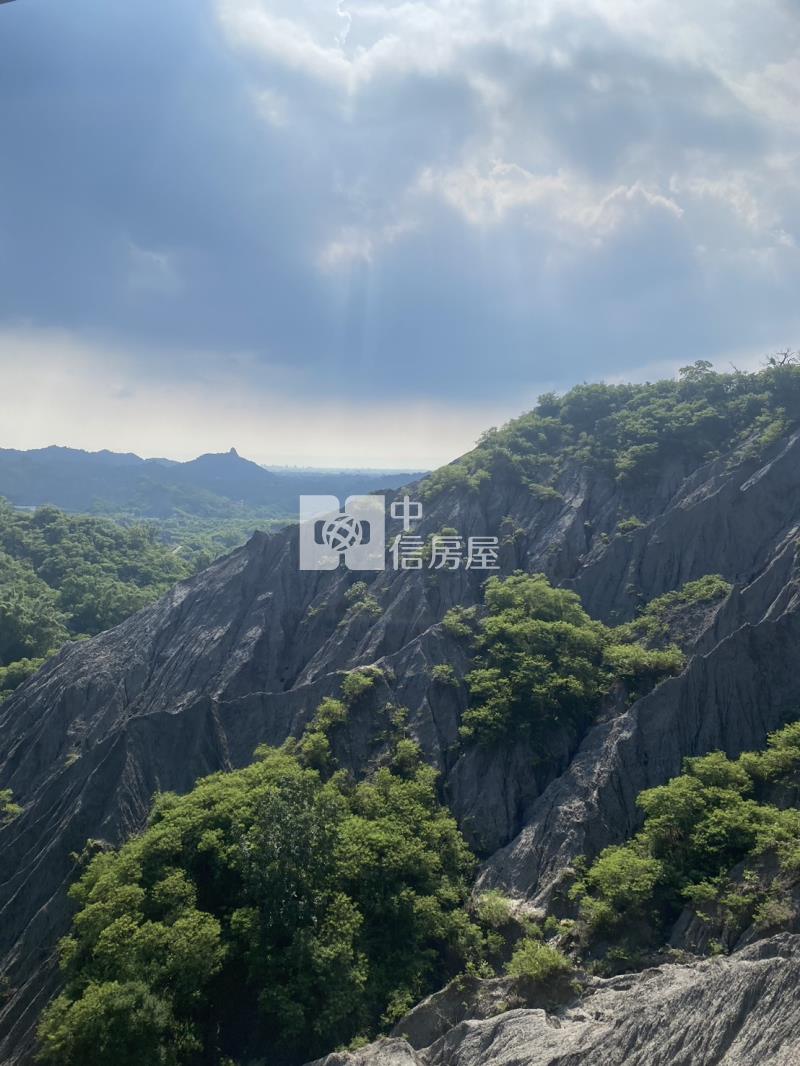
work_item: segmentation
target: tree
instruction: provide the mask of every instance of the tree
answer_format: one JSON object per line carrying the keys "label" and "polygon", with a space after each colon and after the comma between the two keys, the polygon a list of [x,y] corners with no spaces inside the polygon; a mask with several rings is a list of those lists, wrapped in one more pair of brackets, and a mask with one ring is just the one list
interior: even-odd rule
{"label": "tree", "polygon": [[42,1062],[53,1064],[149,1062],[188,1066],[267,1056],[274,1063],[302,1063],[360,1034],[373,1034],[453,972],[479,945],[479,936],[464,907],[473,860],[450,815],[436,800],[434,771],[406,758],[356,785],[340,772],[326,780],[286,750],[263,749],[252,767],[203,779],[188,796],[158,798],[147,830],[117,851],[95,856],[71,892],[79,909],[60,951],[66,988],[44,1014],[40,1032]]}
{"label": "tree", "polygon": [[[751,919],[758,905],[774,899],[774,871],[763,886],[747,874],[767,851],[772,851],[785,875],[794,881],[800,869],[800,810],[777,808],[767,801],[774,782],[793,783],[800,768],[800,723],[794,723],[771,735],[766,752],[750,752],[733,761],[720,751],[685,761],[683,772],[664,785],[641,792],[636,802],[644,813],[644,828],[627,844],[605,848],[573,886],[572,896],[578,901],[587,938],[612,930],[625,941],[657,942],[689,900],[714,902]],[[737,883],[730,881],[729,872],[743,862],[747,869]]]}
{"label": "tree", "polygon": [[682,666],[683,658],[675,647],[653,651],[635,643],[622,643],[631,638],[626,630],[618,639],[613,630],[588,616],[575,592],[552,587],[543,574],[515,574],[504,580],[493,576],[485,585],[486,614],[480,621],[476,638],[475,666],[466,677],[470,692],[470,707],[463,717],[462,737],[493,742],[517,733],[546,740],[557,725],[580,731],[590,720],[615,680],[624,680],[636,696]]}

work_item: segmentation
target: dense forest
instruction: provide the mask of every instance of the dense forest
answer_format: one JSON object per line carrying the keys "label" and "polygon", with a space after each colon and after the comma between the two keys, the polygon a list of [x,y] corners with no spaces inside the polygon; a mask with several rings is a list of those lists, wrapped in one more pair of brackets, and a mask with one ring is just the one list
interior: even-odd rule
{"label": "dense forest", "polygon": [[582,384],[561,395],[543,394],[533,410],[501,428],[487,431],[476,448],[457,461],[434,472],[423,484],[428,499],[455,485],[476,490],[493,475],[503,471],[515,477],[536,495],[545,498],[555,493],[559,475],[569,461],[578,460],[589,469],[610,472],[621,482],[642,484],[661,469],[666,458],[676,458],[690,466],[737,448],[756,454],[800,422],[800,366],[795,352],[771,357],[759,372],[719,373],[705,360],[683,368],[677,378],[642,384]]}
{"label": "dense forest", "polygon": [[114,626],[161,595],[175,583],[209,564],[218,554],[243,541],[252,529],[247,523],[220,523],[210,526],[196,519],[172,520],[166,523],[138,522],[124,524],[104,518],[66,514],[49,505],[33,511],[20,511],[0,498],[0,702],[66,641],[85,638]]}
{"label": "dense forest", "polygon": [[80,907],[72,934],[61,946],[67,988],[47,1012],[42,1029],[43,1061],[61,1066],[138,1066],[142,1063],[181,1064],[251,1060],[266,1045],[272,1063],[299,1062],[394,1022],[423,994],[480,952],[480,931],[464,911],[473,862],[450,814],[436,802],[433,772],[404,752],[359,785],[342,775],[322,776],[289,751],[263,750],[251,768],[206,779],[187,797],[160,796],[146,832],[116,852],[96,856],[71,893]]}

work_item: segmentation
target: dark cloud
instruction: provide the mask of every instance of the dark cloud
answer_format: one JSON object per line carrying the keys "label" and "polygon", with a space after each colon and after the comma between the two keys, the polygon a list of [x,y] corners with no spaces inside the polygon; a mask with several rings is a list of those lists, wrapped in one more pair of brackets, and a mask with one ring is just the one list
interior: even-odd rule
{"label": "dark cloud", "polygon": [[41,0],[6,6],[0,17],[0,281],[0,323],[24,322],[102,337],[140,352],[141,374],[166,377],[203,372],[203,352],[249,352],[253,358],[230,362],[230,372],[259,389],[278,366],[294,372],[299,389],[377,399],[386,395],[451,397],[454,402],[525,397],[537,384],[628,372],[651,362],[707,357],[784,342],[796,326],[798,182],[779,154],[797,150],[798,130],[771,112],[753,70],[723,71],[695,47],[680,55],[624,32],[620,24],[565,8],[546,24],[517,27],[501,3],[454,14],[450,33],[436,4],[320,12],[318,4],[263,3],[271,22],[235,33],[241,8],[226,0],[222,20],[211,0],[172,0],[171,4]]}

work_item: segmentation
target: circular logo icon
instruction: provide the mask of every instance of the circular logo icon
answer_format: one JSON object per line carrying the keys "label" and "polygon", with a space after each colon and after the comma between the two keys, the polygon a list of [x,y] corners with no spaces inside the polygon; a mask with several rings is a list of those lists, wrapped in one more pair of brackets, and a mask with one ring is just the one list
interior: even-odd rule
{"label": "circular logo icon", "polygon": [[323,526],[321,532],[321,539],[328,548],[336,552],[342,552],[361,544],[363,535],[362,525],[359,520],[348,514],[342,513],[326,522]]}

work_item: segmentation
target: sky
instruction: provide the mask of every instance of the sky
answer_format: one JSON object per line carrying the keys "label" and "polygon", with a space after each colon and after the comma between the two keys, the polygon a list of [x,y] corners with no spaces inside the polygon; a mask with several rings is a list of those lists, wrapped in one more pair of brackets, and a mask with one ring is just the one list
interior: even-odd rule
{"label": "sky", "polygon": [[428,468],[468,450],[481,431],[531,407],[539,393],[585,380],[647,380],[698,359],[749,368],[773,351],[800,344],[800,0],[452,0],[69,0],[17,0],[0,11],[0,447],[35,447],[53,443],[183,458],[232,446],[259,462]]}

